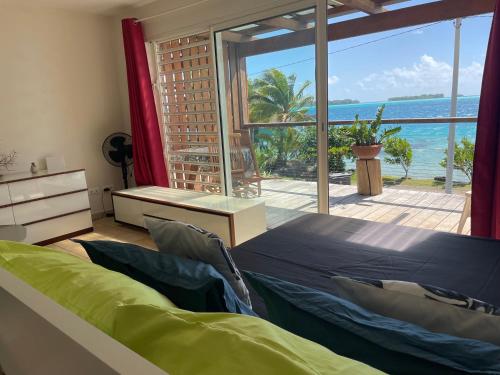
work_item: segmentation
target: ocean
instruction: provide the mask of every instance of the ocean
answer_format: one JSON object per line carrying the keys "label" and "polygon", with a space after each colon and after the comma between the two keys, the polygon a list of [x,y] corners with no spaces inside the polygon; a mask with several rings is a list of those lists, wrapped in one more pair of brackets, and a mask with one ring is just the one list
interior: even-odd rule
{"label": "ocean", "polygon": [[[409,177],[418,178],[432,178],[445,175],[445,169],[438,165],[444,156],[448,143],[448,124],[404,124],[398,136],[407,139],[413,150],[413,161],[409,173]],[[356,113],[362,118],[374,118],[377,108],[385,104],[384,118],[424,118],[449,117],[451,101],[449,97],[434,99],[376,102],[340,105],[329,105],[329,120],[338,120],[353,119]],[[457,116],[462,117],[469,116],[476,117],[478,112],[479,96],[458,97]],[[456,125],[456,141],[460,142],[463,137],[467,137],[471,140],[475,141],[476,123],[462,123]],[[382,162],[382,175],[399,176],[404,176],[404,171],[400,166],[387,164],[383,161],[384,155],[383,151],[379,156]],[[467,177],[455,169],[453,180],[462,182],[467,181]],[[347,167],[354,170],[354,164],[348,160]],[[397,125],[383,125],[389,127]]]}

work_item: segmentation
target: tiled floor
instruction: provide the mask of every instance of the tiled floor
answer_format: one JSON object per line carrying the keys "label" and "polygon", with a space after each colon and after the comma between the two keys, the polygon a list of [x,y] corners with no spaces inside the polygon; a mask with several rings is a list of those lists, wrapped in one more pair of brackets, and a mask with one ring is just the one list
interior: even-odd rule
{"label": "tiled floor", "polygon": [[[108,240],[122,242],[127,242],[153,249],[157,249],[148,232],[137,228],[116,223],[115,223],[113,218],[104,218],[94,221],[94,232],[83,235],[75,238],[86,240]],[[85,259],[89,259],[82,247],[82,246],[69,240],[63,240],[46,246],[59,250],[65,251]]]}

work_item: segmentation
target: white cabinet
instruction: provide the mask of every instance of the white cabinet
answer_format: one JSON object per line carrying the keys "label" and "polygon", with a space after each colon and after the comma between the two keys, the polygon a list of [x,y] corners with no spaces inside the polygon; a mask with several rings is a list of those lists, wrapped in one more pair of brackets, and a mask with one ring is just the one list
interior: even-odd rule
{"label": "white cabinet", "polygon": [[9,187],[12,203],[15,203],[48,197],[81,190],[87,190],[85,175],[84,171],[79,171],[71,173],[54,175],[42,178],[38,178],[9,183]]}
{"label": "white cabinet", "polygon": [[119,191],[113,193],[113,202],[116,221],[144,227],[144,216],[149,216],[179,221],[192,224],[217,234],[229,246],[235,246],[260,234],[266,230],[265,206],[263,201],[236,198],[190,191],[158,187],[140,187]]}
{"label": "white cabinet", "polygon": [[84,170],[77,170],[73,171],[63,171],[56,173],[41,172],[37,174],[19,174],[0,177],[0,225],[22,225],[26,227],[27,235],[24,241],[28,243],[45,244],[67,238],[93,230],[86,180]]}

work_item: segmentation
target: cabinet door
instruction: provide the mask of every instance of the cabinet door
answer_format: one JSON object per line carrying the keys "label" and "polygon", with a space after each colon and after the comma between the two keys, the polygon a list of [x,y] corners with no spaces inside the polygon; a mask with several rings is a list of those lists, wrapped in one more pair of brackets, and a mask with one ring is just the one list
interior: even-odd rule
{"label": "cabinet door", "polygon": [[32,202],[17,204],[12,207],[17,224],[23,224],[41,220],[74,212],[90,208],[87,191],[80,192],[56,197],[44,199]]}
{"label": "cabinet door", "polygon": [[13,216],[12,207],[3,207],[5,208],[0,208],[0,225],[11,225],[15,224],[14,218]]}
{"label": "cabinet door", "polygon": [[70,192],[85,189],[87,188],[84,170],[77,172],[63,174],[52,176],[37,178],[28,180],[9,183],[10,196],[13,204],[29,200],[42,198]]}
{"label": "cabinet door", "polygon": [[37,243],[62,236],[72,233],[91,228],[92,226],[90,211],[86,211],[62,217],[25,226],[27,233],[24,242],[31,243]]}
{"label": "cabinet door", "polygon": [[143,227],[145,226],[143,216],[142,203],[140,200],[132,199],[127,198],[118,196],[113,196],[113,201],[115,217],[117,221]]}
{"label": "cabinet door", "polygon": [[8,186],[7,184],[0,184],[0,207],[10,204],[11,202]]}

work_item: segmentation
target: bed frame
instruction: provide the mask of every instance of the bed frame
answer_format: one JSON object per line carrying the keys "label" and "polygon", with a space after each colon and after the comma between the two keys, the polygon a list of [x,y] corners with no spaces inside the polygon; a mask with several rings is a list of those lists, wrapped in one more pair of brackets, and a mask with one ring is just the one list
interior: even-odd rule
{"label": "bed frame", "polygon": [[0,374],[11,375],[39,375],[70,374],[74,375],[95,374],[137,374],[166,375],[164,371],[47,297],[7,271],[0,267]]}

